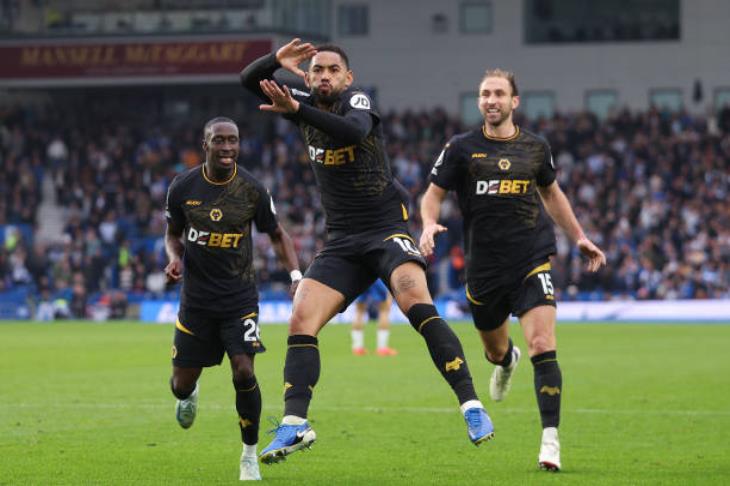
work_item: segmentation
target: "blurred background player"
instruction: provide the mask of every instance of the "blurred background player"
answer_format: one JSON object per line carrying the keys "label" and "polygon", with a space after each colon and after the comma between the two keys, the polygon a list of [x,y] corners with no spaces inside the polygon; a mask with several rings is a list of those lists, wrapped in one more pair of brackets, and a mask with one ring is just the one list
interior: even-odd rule
{"label": "blurred background player", "polygon": [[519,106],[518,88],[512,73],[496,69],[486,71],[478,90],[478,107],[485,121],[481,127],[455,136],[448,142],[436,161],[431,173],[431,182],[421,202],[421,214],[424,228],[420,241],[420,249],[426,257],[434,252],[434,235],[447,230],[437,223],[441,205],[450,189],[456,191],[464,220],[464,237],[467,260],[467,283],[465,289],[475,324],[483,343],[487,360],[496,365],[489,385],[492,400],[501,401],[509,390],[511,377],[520,359],[520,351],[509,338],[509,313],[519,317],[534,370],[534,384],[543,430],[538,461],[540,468],[557,471],[561,468],[558,434],[562,388],[562,375],[557,361],[555,332],[556,308],[550,258],[556,251],[555,236],[549,216],[576,245],[581,254],[588,259],[588,270],[594,272],[607,262],[604,253],[586,237],[556,179],[556,172],[549,145],[544,139],[515,125],[512,112]]}
{"label": "blurred background player", "polygon": [[166,214],[168,223],[165,244],[169,260],[165,273],[169,282],[183,281],[180,307],[174,336],[173,357],[172,392],[177,397],[176,418],[182,428],[191,427],[196,416],[199,390],[198,381],[204,367],[220,365],[225,351],[230,361],[243,449],[240,462],[240,480],[261,480],[256,452],[262,403],[260,388],[254,373],[254,356],[266,350],[261,342],[258,318],[258,296],[252,259],[252,222],[260,232],[268,234],[279,261],[291,273],[293,293],[301,277],[293,244],[288,234],[277,220],[273,201],[265,187],[237,163],[240,142],[237,124],[228,118],[216,117],[205,124],[203,146],[206,156],[205,162],[176,176],[168,190]]}
{"label": "blurred background player", "polygon": [[377,341],[376,354],[380,356],[392,356],[397,355],[397,351],[389,347],[390,325],[390,312],[392,304],[392,297],[384,283],[378,279],[362,294],[355,300],[355,312],[353,320],[351,333],[353,354],[360,356],[368,354],[368,352],[364,345],[364,326],[370,315],[371,306],[377,306]]}

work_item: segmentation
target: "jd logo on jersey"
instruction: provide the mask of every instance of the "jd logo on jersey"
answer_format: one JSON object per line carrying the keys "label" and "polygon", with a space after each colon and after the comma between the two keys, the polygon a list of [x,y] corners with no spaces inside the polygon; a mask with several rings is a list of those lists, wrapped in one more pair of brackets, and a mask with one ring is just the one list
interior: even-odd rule
{"label": "jd logo on jersey", "polygon": [[222,212],[219,208],[215,208],[211,210],[209,215],[210,215],[211,220],[217,222],[221,220],[222,218]]}
{"label": "jd logo on jersey", "polygon": [[365,94],[359,93],[353,96],[350,100],[350,104],[353,108],[360,109],[370,109],[371,104],[369,98]]}
{"label": "jd logo on jersey", "polygon": [[511,164],[509,160],[505,158],[499,160],[498,165],[498,166],[501,170],[506,171],[510,169]]}

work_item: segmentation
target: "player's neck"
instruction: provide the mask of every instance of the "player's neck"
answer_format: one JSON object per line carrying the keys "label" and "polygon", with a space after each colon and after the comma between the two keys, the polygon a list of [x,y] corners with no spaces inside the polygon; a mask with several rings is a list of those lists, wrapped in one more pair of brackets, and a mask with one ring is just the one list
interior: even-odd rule
{"label": "player's neck", "polygon": [[203,168],[203,171],[205,178],[212,182],[219,184],[222,183],[226,183],[230,181],[234,175],[236,166],[234,165],[230,168],[221,168],[217,170],[211,167],[211,164],[207,161],[206,161]]}
{"label": "player's neck", "polygon": [[518,132],[518,127],[509,119],[497,126],[484,122],[482,130],[485,136],[489,138],[500,139],[508,139],[514,137]]}

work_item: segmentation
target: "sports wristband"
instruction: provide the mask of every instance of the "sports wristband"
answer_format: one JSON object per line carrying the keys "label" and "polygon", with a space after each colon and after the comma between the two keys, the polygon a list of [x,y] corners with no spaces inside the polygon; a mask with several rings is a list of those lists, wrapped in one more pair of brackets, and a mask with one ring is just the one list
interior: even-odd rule
{"label": "sports wristband", "polygon": [[296,269],[297,270],[293,270],[290,272],[290,276],[292,283],[293,283],[302,279],[304,277],[303,276],[300,270]]}

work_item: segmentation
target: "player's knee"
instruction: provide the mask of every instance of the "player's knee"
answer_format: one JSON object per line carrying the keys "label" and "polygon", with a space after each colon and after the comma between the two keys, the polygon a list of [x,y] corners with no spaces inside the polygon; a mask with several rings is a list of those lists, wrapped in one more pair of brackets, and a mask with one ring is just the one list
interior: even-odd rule
{"label": "player's knee", "polygon": [[178,376],[173,376],[170,380],[170,384],[171,390],[174,396],[179,399],[184,399],[188,397],[194,391],[195,385],[195,381],[186,380],[182,377]]}
{"label": "player's knee", "polygon": [[248,382],[254,376],[254,372],[253,367],[250,363],[239,363],[232,371],[234,383],[239,383]]}
{"label": "player's knee", "polygon": [[528,342],[529,354],[533,356],[546,352],[555,350],[555,345],[554,340],[551,336],[544,334],[538,334],[529,338]]}
{"label": "player's knee", "polygon": [[494,364],[498,364],[503,361],[508,351],[509,347],[509,341],[504,346],[500,345],[496,346],[491,345],[485,348],[485,354],[488,361]]}

